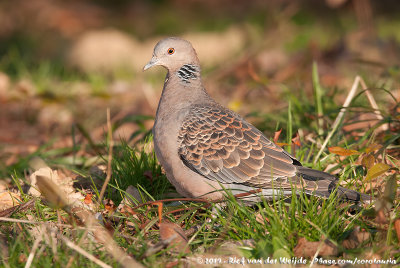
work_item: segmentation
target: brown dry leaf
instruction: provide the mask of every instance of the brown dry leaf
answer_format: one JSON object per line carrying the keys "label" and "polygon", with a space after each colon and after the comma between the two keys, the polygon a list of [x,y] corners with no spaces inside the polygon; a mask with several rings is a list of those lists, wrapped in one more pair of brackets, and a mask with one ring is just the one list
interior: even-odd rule
{"label": "brown dry leaf", "polygon": [[292,139],[292,143],[297,146],[300,147],[301,147],[300,137],[298,132],[297,132],[295,137],[293,138]]}
{"label": "brown dry leaf", "polygon": [[347,149],[340,147],[334,146],[336,147],[330,147],[328,148],[330,153],[336,154],[342,156],[348,156],[353,155],[360,154],[359,152],[355,150]]}
{"label": "brown dry leaf", "polygon": [[161,240],[166,240],[172,238],[172,235],[176,237],[170,242],[171,248],[173,251],[180,253],[182,252],[186,253],[190,253],[190,250],[188,244],[188,239],[182,228],[178,225],[173,223],[166,223],[164,222],[160,224],[160,236]]}
{"label": "brown dry leaf", "polygon": [[282,131],[282,129],[281,129],[277,131],[275,131],[273,141],[275,142],[273,143],[278,143],[278,140],[280,135]]}
{"label": "brown dry leaf", "polygon": [[386,224],[388,222],[384,212],[382,208],[381,210],[378,211],[376,218],[376,222],[380,224]]}
{"label": "brown dry leaf", "polygon": [[382,148],[382,145],[373,143],[374,144],[370,144],[365,150],[366,153],[374,152]]}
{"label": "brown dry leaf", "polygon": [[57,208],[66,209],[69,205],[69,204],[68,200],[65,194],[52,180],[45,176],[38,175],[36,178],[37,182],[36,182],[38,187],[40,191],[44,196],[50,203],[53,206]]}
{"label": "brown dry leaf", "polygon": [[105,209],[107,212],[111,212],[115,210],[116,208],[115,204],[114,203],[111,199],[107,199],[103,200],[103,203],[105,207]]}
{"label": "brown dry leaf", "polygon": [[[64,175],[61,171],[57,170],[53,170],[49,167],[45,167],[37,170],[29,176],[30,182],[32,187],[29,189],[28,193],[32,195],[37,197],[42,194],[37,190],[39,177],[47,178],[47,180],[43,181],[42,187],[46,194],[50,195],[49,198],[55,198],[50,200],[55,201],[60,198],[60,193],[66,198],[63,201],[64,205],[84,207],[93,210],[95,206],[93,203],[87,204],[81,201],[83,201],[85,197],[78,191],[73,186],[74,182],[73,178]],[[47,182],[49,181],[54,185],[54,187]],[[55,204],[61,205],[56,202]],[[59,192],[57,195],[56,191]],[[48,198],[48,196],[45,197]]]}
{"label": "brown dry leaf", "polygon": [[375,161],[375,157],[373,155],[369,154],[368,154],[364,156],[363,156],[361,161],[362,165],[368,169],[369,169],[374,165]]}
{"label": "brown dry leaf", "polygon": [[92,199],[93,195],[92,193],[88,193],[88,195],[87,193],[84,199],[84,203],[87,204],[91,204],[93,202]]}
{"label": "brown dry leaf", "polygon": [[293,251],[295,256],[300,257],[307,258],[314,257],[315,254],[318,250],[318,256],[334,256],[338,254],[338,250],[336,246],[331,243],[327,241],[322,241],[312,242],[308,241],[303,237],[301,237]]}
{"label": "brown dry leaf", "polygon": [[400,219],[396,219],[394,223],[394,228],[396,232],[399,243],[400,245]]}
{"label": "brown dry leaf", "polygon": [[22,203],[22,201],[20,195],[17,194],[12,192],[7,191],[5,192],[0,193],[0,211],[3,211],[9,208],[13,207]]}
{"label": "brown dry leaf", "polygon": [[377,163],[369,169],[368,170],[367,175],[365,179],[365,181],[369,181],[383,174],[388,170],[390,169],[390,166],[386,164],[382,163]]}
{"label": "brown dry leaf", "polygon": [[348,238],[344,240],[342,244],[343,244],[344,248],[348,249],[352,249],[356,248],[362,243],[370,238],[370,233],[369,233],[365,231],[360,231],[360,228],[358,227],[353,230]]}

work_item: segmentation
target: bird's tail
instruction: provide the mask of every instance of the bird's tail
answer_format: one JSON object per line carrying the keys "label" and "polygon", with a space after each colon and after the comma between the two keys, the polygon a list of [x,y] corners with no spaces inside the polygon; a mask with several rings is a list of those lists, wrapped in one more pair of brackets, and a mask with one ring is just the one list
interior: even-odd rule
{"label": "bird's tail", "polygon": [[[302,177],[306,183],[311,185],[316,184],[315,190],[309,190],[309,192],[318,195],[325,197],[329,197],[331,193],[336,193],[341,199],[356,202],[362,202],[369,203],[371,199],[370,195],[363,194],[356,191],[345,188],[337,185],[337,178],[331,174],[321,171],[316,170],[301,166],[297,167],[297,175]],[[336,187],[338,189],[335,191]]]}
{"label": "bird's tail", "polygon": [[370,203],[372,197],[366,194],[360,193],[354,190],[352,190],[339,186],[336,193],[341,198],[347,200],[358,202]]}

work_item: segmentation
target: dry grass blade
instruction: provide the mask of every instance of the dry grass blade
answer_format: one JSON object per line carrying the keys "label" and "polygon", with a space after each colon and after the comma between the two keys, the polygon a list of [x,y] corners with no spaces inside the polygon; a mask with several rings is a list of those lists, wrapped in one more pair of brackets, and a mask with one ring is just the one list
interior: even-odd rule
{"label": "dry grass blade", "polygon": [[123,251],[116,243],[113,238],[103,226],[95,219],[94,215],[89,211],[84,209],[80,209],[82,210],[76,212],[76,216],[83,222],[84,222],[87,227],[93,229],[93,233],[95,238],[97,242],[101,243],[105,248],[108,253],[124,267],[144,267],[139,263],[137,262]]}
{"label": "dry grass blade", "polygon": [[111,266],[105,263],[98,259],[75,244],[64,236],[61,236],[62,239],[66,245],[80,254],[84,256],[90,260],[91,261],[104,268],[111,268]]}
{"label": "dry grass blade", "polygon": [[109,149],[108,154],[107,173],[107,175],[104,183],[101,190],[99,197],[99,204],[100,204],[104,196],[105,191],[108,184],[111,178],[111,174],[112,170],[111,168],[112,158],[113,148],[114,144],[112,136],[112,131],[110,115],[110,110],[111,109],[107,108],[107,119],[108,137]]}
{"label": "dry grass blade", "polygon": [[[362,80],[361,78],[360,83],[362,87],[365,92],[369,102],[370,102],[371,106],[374,110],[374,112],[378,120],[382,120],[383,118],[383,117],[375,100],[375,99],[371,93],[368,89],[363,79]],[[387,129],[389,128],[388,124],[384,124],[379,128],[383,131],[389,130]]]}
{"label": "dry grass blade", "polygon": [[33,245],[27,261],[25,267],[25,268],[29,268],[31,265],[34,258],[35,254],[36,251],[39,246],[39,245],[42,240],[41,236],[40,238],[39,236],[35,241]]}
{"label": "dry grass blade", "polygon": [[[82,243],[85,239],[86,238],[88,233],[89,233],[89,229],[86,229],[83,235],[82,236],[82,237],[78,243],[77,246],[80,247]],[[75,255],[74,255],[70,257],[67,263],[66,268],[72,267],[71,266],[75,258]]]}
{"label": "dry grass blade", "polygon": [[35,202],[35,199],[32,199],[27,202],[22,204],[20,204],[2,211],[0,211],[0,217],[7,217],[16,212],[17,211],[21,212],[33,207]]}
{"label": "dry grass blade", "polygon": [[[383,117],[375,100],[373,96],[367,87],[364,81],[360,76],[356,76],[352,86],[341,109],[332,126],[332,130],[329,133],[321,147],[318,153],[314,159],[314,164],[316,163],[323,151],[326,147],[329,141],[337,129],[337,128],[342,120],[346,111],[354,97],[359,84],[365,92],[369,102],[370,102],[371,106],[374,110],[374,112],[378,120],[382,120]],[[378,128],[384,130],[388,130],[388,124],[383,125]]]}
{"label": "dry grass blade", "polygon": [[74,226],[67,224],[60,224],[52,222],[44,222],[25,220],[17,219],[4,217],[0,217],[0,221],[8,222],[21,223],[27,224],[42,225],[50,225],[58,227],[68,228],[72,228],[85,230],[88,229],[84,227]]}
{"label": "dry grass blade", "polygon": [[326,147],[329,141],[337,129],[347,109],[355,95],[357,89],[359,84],[360,84],[361,77],[360,76],[356,76],[350,91],[341,109],[332,126],[332,130],[329,133],[322,145],[319,151],[314,159],[314,164],[315,164]]}

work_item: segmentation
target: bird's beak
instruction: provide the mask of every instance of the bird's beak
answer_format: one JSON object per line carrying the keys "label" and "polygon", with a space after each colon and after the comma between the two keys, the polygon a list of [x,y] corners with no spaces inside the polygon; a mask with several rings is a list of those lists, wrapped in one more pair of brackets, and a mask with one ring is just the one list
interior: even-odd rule
{"label": "bird's beak", "polygon": [[158,64],[157,58],[156,60],[154,57],[144,66],[143,71],[145,71],[150,68]]}

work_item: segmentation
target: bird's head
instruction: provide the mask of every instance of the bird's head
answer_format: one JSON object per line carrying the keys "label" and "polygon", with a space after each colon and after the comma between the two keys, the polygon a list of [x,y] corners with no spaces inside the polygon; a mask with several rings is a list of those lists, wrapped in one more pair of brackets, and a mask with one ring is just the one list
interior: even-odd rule
{"label": "bird's head", "polygon": [[143,69],[144,71],[154,66],[158,65],[162,66],[171,71],[178,69],[185,64],[192,64],[198,66],[199,62],[196,52],[193,47],[191,43],[183,39],[175,37],[170,37],[162,40],[158,42],[154,49],[153,55],[151,60],[145,65]]}

